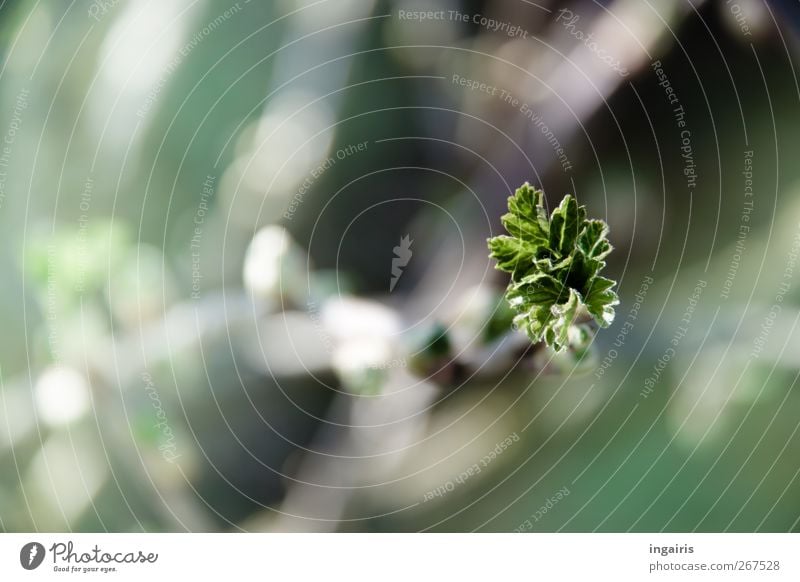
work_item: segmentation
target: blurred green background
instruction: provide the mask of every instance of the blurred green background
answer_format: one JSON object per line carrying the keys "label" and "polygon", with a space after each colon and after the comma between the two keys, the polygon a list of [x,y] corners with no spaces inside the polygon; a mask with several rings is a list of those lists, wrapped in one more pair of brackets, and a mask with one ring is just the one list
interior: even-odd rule
{"label": "blurred green background", "polygon": [[[15,531],[800,531],[799,332],[800,166],[800,97],[796,66],[800,15],[794,3],[613,0],[608,2],[359,0],[14,2],[0,4],[0,219],[2,226],[0,300],[0,529]],[[615,251],[607,261],[621,298],[614,324],[596,335],[590,353],[580,361],[534,346],[508,327],[501,295],[506,282],[487,257],[486,238],[498,232],[507,197],[525,180],[543,188],[552,207],[569,191],[610,226]],[[393,266],[407,235],[411,254],[392,287]]]}

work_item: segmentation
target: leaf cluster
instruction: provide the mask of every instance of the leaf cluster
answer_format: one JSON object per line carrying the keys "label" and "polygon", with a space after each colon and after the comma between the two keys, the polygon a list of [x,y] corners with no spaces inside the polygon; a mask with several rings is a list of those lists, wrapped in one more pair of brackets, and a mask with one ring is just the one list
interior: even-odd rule
{"label": "leaf cluster", "polygon": [[497,261],[496,268],[509,273],[512,277],[505,296],[516,315],[513,321],[516,327],[525,331],[533,342],[544,341],[558,352],[569,345],[570,334],[584,309],[602,328],[610,325],[614,318],[614,306],[620,302],[613,288],[617,282],[599,275],[606,264],[604,260],[613,249],[607,238],[609,228],[603,220],[587,219],[585,207],[578,204],[575,198],[568,194],[549,217],[545,210],[542,192],[525,183],[508,200],[509,212],[500,219],[508,233],[488,239],[490,256]]}

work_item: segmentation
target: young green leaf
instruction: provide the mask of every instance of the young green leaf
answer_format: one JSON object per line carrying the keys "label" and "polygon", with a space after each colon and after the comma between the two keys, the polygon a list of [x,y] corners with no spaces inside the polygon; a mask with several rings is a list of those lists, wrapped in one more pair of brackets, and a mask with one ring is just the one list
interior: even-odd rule
{"label": "young green leaf", "polygon": [[603,259],[614,249],[607,240],[608,226],[601,220],[587,220],[585,207],[568,194],[548,218],[542,193],[525,182],[508,201],[509,213],[502,217],[502,222],[510,236],[502,235],[487,240],[491,257],[497,261],[496,268],[512,275],[505,297],[515,313],[514,326],[525,331],[533,342],[544,341],[558,352],[571,344],[571,338],[585,335],[585,328],[577,323],[582,313],[589,314],[602,328],[610,325],[614,317],[614,308],[619,302],[613,289],[615,282],[598,274],[606,266]]}

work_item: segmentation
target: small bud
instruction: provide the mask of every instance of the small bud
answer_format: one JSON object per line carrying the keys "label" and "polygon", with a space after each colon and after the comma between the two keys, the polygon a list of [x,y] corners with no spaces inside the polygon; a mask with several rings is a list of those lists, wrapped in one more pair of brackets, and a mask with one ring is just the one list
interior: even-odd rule
{"label": "small bud", "polygon": [[304,291],[304,254],[291,237],[287,230],[280,226],[270,225],[259,230],[253,238],[245,255],[243,271],[244,285],[257,298],[278,299],[282,297],[302,298]]}

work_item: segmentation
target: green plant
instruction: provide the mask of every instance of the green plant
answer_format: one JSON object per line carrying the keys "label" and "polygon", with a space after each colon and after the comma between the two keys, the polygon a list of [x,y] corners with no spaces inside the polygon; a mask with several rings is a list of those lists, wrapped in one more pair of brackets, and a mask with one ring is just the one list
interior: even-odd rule
{"label": "green plant", "polygon": [[584,322],[587,312],[602,328],[610,325],[614,318],[614,306],[620,302],[613,288],[616,282],[598,274],[606,266],[603,259],[614,249],[607,240],[608,226],[603,220],[587,219],[585,207],[578,204],[574,197],[567,195],[549,217],[543,203],[543,193],[524,183],[508,201],[509,212],[500,219],[509,234],[488,239],[490,256],[497,261],[496,268],[509,273],[511,278],[505,297],[516,314],[513,321],[516,328],[524,330],[533,342],[543,341],[558,352],[570,345],[585,345],[592,331]]}

